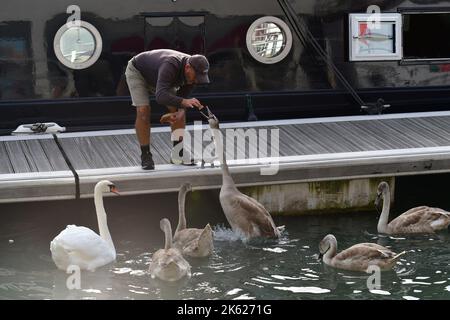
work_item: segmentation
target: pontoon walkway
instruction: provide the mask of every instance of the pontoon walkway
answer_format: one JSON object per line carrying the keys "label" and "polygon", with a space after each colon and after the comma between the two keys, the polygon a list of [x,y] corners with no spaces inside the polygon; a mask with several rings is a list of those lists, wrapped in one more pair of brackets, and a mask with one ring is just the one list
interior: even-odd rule
{"label": "pontoon walkway", "polygon": [[[230,161],[230,169],[238,186],[251,186],[315,181],[351,179],[357,178],[423,174],[427,173],[450,172],[450,112],[441,112],[305,119],[221,124],[222,129],[279,129],[279,172],[274,175],[261,175],[260,170],[267,167],[267,162],[275,159],[260,159],[251,165],[240,160]],[[190,181],[195,189],[206,189],[219,188],[221,184],[221,171],[219,167],[177,166],[168,164],[171,147],[169,127],[152,129],[152,148],[156,165],[156,171],[145,171],[140,168],[139,148],[133,129],[125,130],[57,134],[57,138],[50,134],[26,136],[0,136],[0,202],[16,202],[40,200],[73,199],[79,197],[92,197],[94,183],[101,179],[109,179],[115,182],[123,194],[158,193],[176,191],[183,182]],[[204,125],[203,130],[209,129]],[[268,150],[270,157],[270,144]]]}

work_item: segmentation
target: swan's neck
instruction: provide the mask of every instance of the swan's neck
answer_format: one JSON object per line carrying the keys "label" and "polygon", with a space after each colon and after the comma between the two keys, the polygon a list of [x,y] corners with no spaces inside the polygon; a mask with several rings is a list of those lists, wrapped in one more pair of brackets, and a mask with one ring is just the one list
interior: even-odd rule
{"label": "swan's neck", "polygon": [[97,217],[100,236],[100,237],[108,243],[111,248],[115,251],[115,248],[108,228],[107,221],[107,216],[104,207],[103,201],[103,197],[102,193],[100,189],[96,189],[94,193],[94,200],[96,211]]}
{"label": "swan's neck", "polygon": [[187,191],[183,188],[179,193],[178,198],[179,214],[179,218],[177,227],[175,233],[176,233],[186,228],[185,208],[185,202]]}
{"label": "swan's neck", "polygon": [[385,189],[383,192],[383,205],[377,228],[378,232],[383,233],[387,231],[389,215],[390,207],[390,194],[389,190]]}
{"label": "swan's neck", "polygon": [[323,261],[327,264],[331,264],[331,261],[336,254],[337,250],[337,241],[334,239],[333,239],[329,241],[330,247],[323,257]]}
{"label": "swan's neck", "polygon": [[165,250],[172,248],[172,230],[170,225],[166,225],[164,226],[165,240]]}
{"label": "swan's neck", "polygon": [[236,188],[235,185],[234,181],[231,176],[228,165],[227,166],[226,158],[223,145],[223,141],[221,133],[219,129],[212,129],[215,144],[217,153],[219,157],[219,160],[221,165],[223,182],[222,183],[223,187],[225,187]]}

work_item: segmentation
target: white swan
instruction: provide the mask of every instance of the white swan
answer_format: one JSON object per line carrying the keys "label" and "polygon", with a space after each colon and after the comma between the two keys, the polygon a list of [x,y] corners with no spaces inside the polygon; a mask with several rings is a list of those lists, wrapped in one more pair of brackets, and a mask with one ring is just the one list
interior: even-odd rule
{"label": "white swan", "polygon": [[337,240],[333,235],[329,234],[323,238],[319,245],[319,250],[320,252],[319,259],[323,257],[323,262],[332,267],[346,270],[355,271],[368,272],[369,266],[374,265],[378,266],[381,271],[390,270],[395,265],[397,260],[406,252],[404,251],[398,254],[397,254],[385,247],[374,243],[362,243],[354,245],[344,250],[337,254]]}
{"label": "white swan", "polygon": [[254,199],[242,193],[237,189],[229,171],[224,152],[222,139],[219,128],[219,121],[207,107],[208,116],[202,113],[207,119],[213,135],[215,144],[220,160],[222,171],[222,186],[220,192],[220,203],[227,219],[234,232],[243,235],[247,240],[258,237],[271,238],[279,238],[282,227],[277,228],[270,214],[263,205]]}
{"label": "white swan", "polygon": [[69,225],[54,238],[50,244],[50,249],[53,261],[59,269],[66,271],[68,266],[72,265],[76,265],[82,270],[96,271],[95,269],[114,261],[116,257],[116,252],[107,224],[107,218],[103,203],[103,193],[110,192],[118,194],[116,187],[111,181],[103,180],[96,184],[94,194],[94,200],[96,211],[100,236],[90,229],[85,227],[73,225]]}
{"label": "white swan", "polygon": [[214,248],[213,241],[213,232],[209,224],[206,225],[204,229],[192,228],[186,228],[185,205],[185,200],[187,192],[191,191],[192,187],[189,183],[186,183],[181,186],[178,197],[179,213],[179,219],[177,228],[173,240],[173,245],[181,251],[183,255],[194,257],[203,257],[210,256],[212,253]]}
{"label": "white swan", "polygon": [[180,251],[172,246],[172,231],[170,223],[168,219],[165,218],[160,221],[160,227],[163,231],[165,235],[165,248],[159,250],[153,254],[151,262],[149,266],[149,271],[152,278],[158,278],[165,281],[177,281],[186,276],[190,277],[191,273],[189,264],[183,257]]}
{"label": "white swan", "polygon": [[381,182],[378,187],[377,197],[375,201],[375,204],[378,210],[380,201],[383,200],[383,206],[377,227],[378,233],[391,234],[402,234],[425,233],[433,233],[440,230],[447,229],[450,224],[450,213],[442,209],[433,207],[423,206],[413,208],[405,212],[388,223],[390,207],[390,192],[388,183],[384,182]]}

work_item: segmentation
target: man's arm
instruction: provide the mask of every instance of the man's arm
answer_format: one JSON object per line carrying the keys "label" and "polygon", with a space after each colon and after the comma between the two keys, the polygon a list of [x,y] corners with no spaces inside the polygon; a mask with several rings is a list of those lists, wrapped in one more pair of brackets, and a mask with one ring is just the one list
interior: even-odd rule
{"label": "man's arm", "polygon": [[182,86],[177,92],[177,96],[182,97],[180,98],[188,99],[188,98],[190,94],[193,90],[194,89],[194,85],[190,85],[189,84]]}
{"label": "man's arm", "polygon": [[182,107],[182,100],[184,99],[172,93],[172,84],[175,80],[178,71],[176,67],[170,63],[166,62],[161,65],[159,70],[157,83],[156,88],[156,100],[158,104],[174,106],[178,108]]}

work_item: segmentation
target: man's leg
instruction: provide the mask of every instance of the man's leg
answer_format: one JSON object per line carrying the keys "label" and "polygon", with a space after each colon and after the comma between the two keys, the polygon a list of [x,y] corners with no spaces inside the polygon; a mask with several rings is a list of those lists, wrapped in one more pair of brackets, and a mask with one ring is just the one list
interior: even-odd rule
{"label": "man's leg", "polygon": [[143,77],[140,73],[134,66],[131,60],[130,60],[125,71],[126,80],[130,93],[132,101],[132,105],[136,107],[136,118],[135,125],[136,133],[141,149],[141,160],[142,168],[148,170],[154,169],[154,164],[150,148],[150,109],[148,85]]}
{"label": "man's leg", "polygon": [[150,106],[148,105],[136,107],[136,118],[135,127],[137,136],[141,149],[141,161],[143,169],[148,170],[154,170],[154,164],[151,153],[150,148]]}

